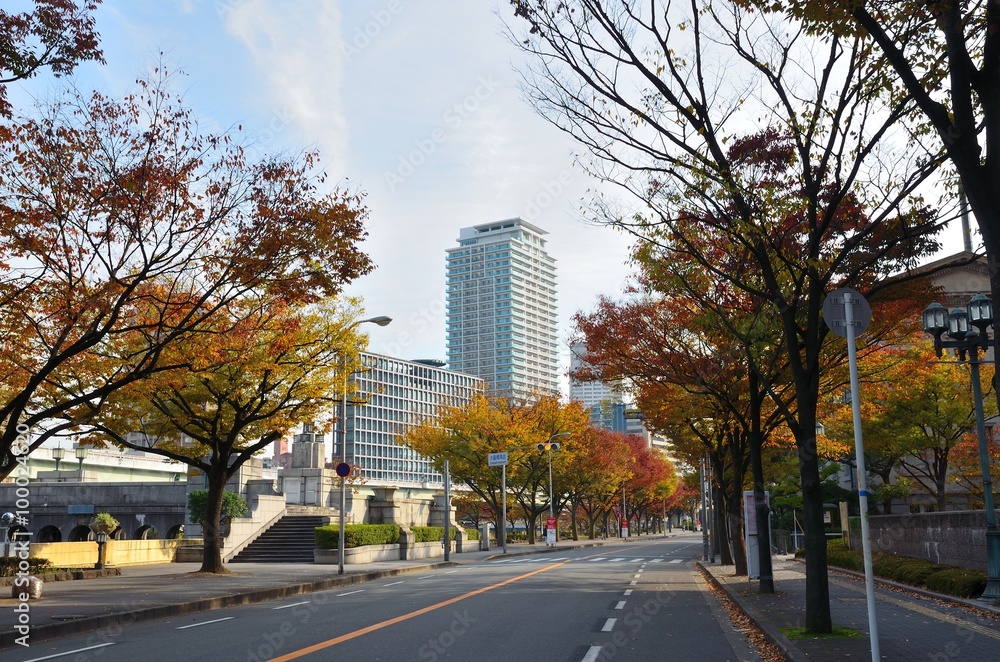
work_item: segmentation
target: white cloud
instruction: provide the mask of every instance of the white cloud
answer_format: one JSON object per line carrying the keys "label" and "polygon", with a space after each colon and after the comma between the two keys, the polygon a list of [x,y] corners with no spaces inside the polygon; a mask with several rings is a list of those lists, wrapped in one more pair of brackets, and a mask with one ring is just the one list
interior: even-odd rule
{"label": "white cloud", "polygon": [[279,123],[289,120],[298,128],[309,144],[318,143],[322,150],[328,171],[335,176],[345,171],[347,124],[341,108],[344,56],[340,47],[341,18],[337,2],[297,2],[266,0],[246,0],[227,7],[224,17],[226,30],[244,43],[251,56],[253,69],[265,80],[271,106]]}

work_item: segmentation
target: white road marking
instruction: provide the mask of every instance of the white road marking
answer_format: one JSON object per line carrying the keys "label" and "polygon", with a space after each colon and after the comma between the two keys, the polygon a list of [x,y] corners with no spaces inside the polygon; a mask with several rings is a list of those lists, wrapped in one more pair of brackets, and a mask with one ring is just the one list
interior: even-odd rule
{"label": "white road marking", "polygon": [[197,627],[201,626],[220,622],[234,619],[236,617],[225,617],[223,618],[217,619],[199,623],[192,624],[184,626],[177,627],[176,629],[185,629]]}
{"label": "white road marking", "polygon": [[342,597],[362,592],[364,591],[364,589],[361,589],[353,591],[339,594],[336,595],[336,597]]}
{"label": "white road marking", "polygon": [[638,573],[634,575],[634,579],[638,579],[641,578],[641,573]]}
{"label": "white road marking", "polygon": [[638,584],[637,580],[634,580],[629,583],[630,586],[634,586]]}
{"label": "white road marking", "polygon": [[606,622],[602,628],[601,632],[611,632],[617,620],[616,618],[609,618]]}
{"label": "white road marking", "polygon": [[397,585],[404,583],[406,582],[402,581],[396,581],[398,582],[394,582],[383,585],[383,587],[387,587]]}
{"label": "white road marking", "polygon": [[671,564],[676,564],[683,563],[683,559],[674,559],[668,562]]}
{"label": "white road marking", "polygon": [[116,642],[108,642],[110,643],[105,643],[65,652],[27,660],[24,662],[39,662],[43,660],[48,660],[79,653],[112,645]]}
{"label": "white road marking", "polygon": [[555,562],[565,560],[569,557],[558,557],[556,558],[546,559],[550,562]]}
{"label": "white road marking", "polygon": [[657,563],[662,562],[662,559],[651,559],[650,562],[653,563]]}
{"label": "white road marking", "polygon": [[453,570],[449,571],[447,571],[443,574],[452,574],[458,572],[458,570]]}
{"label": "white road marking", "polygon": [[591,646],[587,653],[581,662],[596,662],[599,656],[603,646]]}
{"label": "white road marking", "polygon": [[309,604],[310,601],[302,601],[304,602],[299,602],[291,604],[274,607],[271,609],[276,610],[280,610],[306,604]]}
{"label": "white road marking", "polygon": [[643,561],[643,558],[639,557],[641,558],[632,559],[631,562],[638,562]]}
{"label": "white road marking", "polygon": [[632,589],[628,589],[624,591],[623,595],[625,596],[629,596],[632,594],[633,590]]}
{"label": "white road marking", "polygon": [[595,562],[603,560],[604,560],[608,557],[597,557],[589,560],[592,562]]}
{"label": "white road marking", "polygon": [[624,557],[621,557],[617,558],[611,559],[611,562],[617,562],[626,560],[626,558]]}
{"label": "white road marking", "polygon": [[624,607],[627,601],[622,600],[624,601],[619,601],[616,605],[614,609],[616,610],[620,610],[624,609]]}
{"label": "white road marking", "polygon": [[427,575],[419,577],[416,579],[420,580],[433,577],[435,575]]}

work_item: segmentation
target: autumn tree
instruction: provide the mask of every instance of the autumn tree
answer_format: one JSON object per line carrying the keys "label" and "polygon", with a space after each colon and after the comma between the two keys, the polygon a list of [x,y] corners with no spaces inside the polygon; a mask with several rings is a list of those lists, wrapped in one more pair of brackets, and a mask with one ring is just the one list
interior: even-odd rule
{"label": "autumn tree", "polygon": [[101,0],[33,0],[31,11],[8,13],[0,8],[0,117],[11,117],[12,109],[7,99],[7,84],[36,76],[42,69],[49,68],[56,77],[71,74],[78,63],[89,60],[103,62],[93,15]]}
{"label": "autumn tree", "polygon": [[204,522],[204,551],[201,572],[226,573],[221,556],[219,526],[225,486],[245,462],[302,423],[322,422],[340,399],[334,385],[344,383],[343,370],[352,371],[359,364],[358,348],[364,346],[350,327],[358,314],[356,302],[341,306],[331,299],[305,306],[289,306],[283,303],[246,298],[231,302],[211,318],[212,333],[206,324],[200,332],[187,335],[163,349],[162,359],[172,364],[185,364],[184,368],[158,372],[118,389],[88,425],[117,446],[145,451],[187,464],[206,475],[208,492]]}
{"label": "autumn tree", "polygon": [[467,404],[443,409],[437,417],[410,430],[400,441],[407,446],[432,459],[439,470],[443,469],[443,462],[448,459],[450,473],[455,480],[463,482],[493,510],[496,525],[501,527],[502,497],[502,478],[500,468],[488,466],[488,455],[493,452],[508,452],[507,487],[527,521],[529,542],[534,542],[534,525],[540,515],[548,509],[548,457],[537,449],[537,445],[552,439],[556,434],[567,433],[558,440],[566,449],[553,454],[553,473],[558,472],[560,463],[568,461],[574,436],[587,428],[588,416],[578,404],[562,405],[552,396],[540,396],[529,402],[519,402],[503,396],[479,394]]}
{"label": "autumn tree", "polygon": [[574,437],[574,452],[561,468],[566,477],[560,480],[568,503],[571,517],[571,529],[574,539],[579,538],[578,517],[583,516],[587,537],[593,540],[596,536],[596,524],[603,519],[606,531],[607,518],[618,498],[620,488],[631,475],[631,468],[628,460],[629,448],[625,440],[625,435],[593,426],[589,426]]}
{"label": "autumn tree", "polygon": [[914,130],[916,139],[938,144],[960,178],[962,190],[977,221],[987,255],[992,301],[1000,301],[1000,163],[997,146],[1000,139],[1000,97],[996,93],[1000,72],[1000,32],[995,28],[1000,18],[1000,5],[994,2],[964,2],[960,0],[911,1],[888,3],[848,0],[824,0],[820,2],[739,0],[743,4],[767,12],[781,12],[806,23],[812,31],[858,41],[884,56],[885,71],[872,79],[872,93],[879,91],[888,99],[909,98],[919,110],[923,121]]}
{"label": "autumn tree", "polygon": [[512,0],[518,22],[511,30],[513,41],[535,58],[524,76],[527,94],[541,114],[575,138],[587,152],[580,164],[590,173],[641,203],[640,213],[622,214],[618,204],[597,197],[592,208],[597,217],[671,253],[685,254],[749,294],[768,302],[779,324],[795,394],[794,405],[776,402],[796,440],[803,497],[807,580],[806,631],[826,634],[831,628],[819,459],[815,450],[816,406],[827,330],[820,319],[823,300],[835,287],[850,286],[873,298],[884,285],[885,276],[912,267],[937,247],[928,237],[938,229],[937,216],[917,193],[941,162],[937,152],[892,129],[914,110],[907,98],[884,100],[869,93],[882,67],[859,38],[814,38],[802,22],[780,20],[728,4],[581,0],[553,3]]}
{"label": "autumn tree", "polygon": [[139,81],[138,90],[119,101],[97,93],[85,99],[79,92],[38,111],[40,115],[0,128],[0,458],[0,475],[8,474],[16,464],[10,449],[22,424],[33,429],[32,450],[52,436],[87,422],[117,390],[158,371],[185,367],[189,359],[167,347],[202,329],[217,334],[216,314],[228,320],[230,305],[245,298],[294,306],[339,293],[345,284],[372,269],[371,261],[356,245],[363,239],[365,210],[358,195],[346,190],[321,191],[324,176],[316,171],[316,153],[247,160],[236,135],[212,133],[200,127],[189,109],[171,93],[168,74],[156,69],[152,79]]}

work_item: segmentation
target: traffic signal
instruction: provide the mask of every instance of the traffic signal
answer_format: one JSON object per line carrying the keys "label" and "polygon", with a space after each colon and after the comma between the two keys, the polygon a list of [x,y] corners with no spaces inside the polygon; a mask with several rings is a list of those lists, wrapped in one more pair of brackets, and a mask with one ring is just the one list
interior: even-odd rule
{"label": "traffic signal", "polygon": [[551,442],[547,442],[543,443],[538,443],[536,447],[538,451],[544,451],[549,450],[558,451],[560,447],[559,443]]}

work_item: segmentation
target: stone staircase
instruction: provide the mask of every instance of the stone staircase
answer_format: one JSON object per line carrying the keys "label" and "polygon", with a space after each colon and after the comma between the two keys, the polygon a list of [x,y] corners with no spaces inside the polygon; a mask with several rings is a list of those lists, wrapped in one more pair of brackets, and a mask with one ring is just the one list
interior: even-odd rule
{"label": "stone staircase", "polygon": [[314,531],[315,527],[323,525],[327,519],[320,515],[298,514],[293,509],[291,515],[287,513],[231,559],[231,563],[249,562],[258,563],[310,563],[314,561],[315,536]]}

